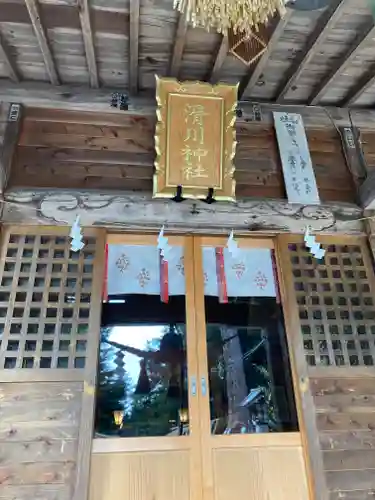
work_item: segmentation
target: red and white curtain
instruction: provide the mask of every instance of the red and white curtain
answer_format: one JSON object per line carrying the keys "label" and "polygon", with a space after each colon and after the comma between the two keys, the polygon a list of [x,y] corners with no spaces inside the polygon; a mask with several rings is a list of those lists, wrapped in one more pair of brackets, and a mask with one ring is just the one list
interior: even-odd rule
{"label": "red and white curtain", "polygon": [[[133,294],[156,294],[161,295],[163,301],[167,301],[168,296],[185,295],[185,278],[183,248],[174,245],[168,255],[168,264],[162,259],[157,246],[114,245],[108,245],[106,286],[108,295]],[[271,250],[267,249],[241,249],[238,257],[233,258],[227,248],[203,247],[203,256],[204,290],[205,295],[219,297],[220,301],[225,302],[228,297],[277,297],[277,288]]]}

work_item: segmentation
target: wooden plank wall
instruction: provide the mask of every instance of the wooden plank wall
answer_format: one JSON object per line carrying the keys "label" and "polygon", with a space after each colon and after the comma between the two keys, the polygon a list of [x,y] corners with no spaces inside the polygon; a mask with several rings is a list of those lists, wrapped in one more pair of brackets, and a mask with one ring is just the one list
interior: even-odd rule
{"label": "wooden plank wall", "polygon": [[321,367],[319,375],[310,377],[310,384],[316,406],[317,422],[327,485],[330,495],[329,500],[363,500],[372,498],[375,494],[375,373],[367,373],[359,374],[355,368],[342,369],[338,368],[325,375],[325,369]]}
{"label": "wooden plank wall", "polygon": [[[13,165],[9,187],[70,188],[85,189],[151,191],[154,156],[154,118],[103,114],[29,108],[25,110],[25,116]],[[237,126],[237,146],[236,163],[237,197],[286,198],[277,144],[273,127],[267,124],[247,123],[243,122]],[[335,201],[354,202],[355,192],[351,175],[346,165],[338,132],[334,130],[322,130],[308,129],[307,134],[322,201]]]}
{"label": "wooden plank wall", "polygon": [[71,500],[76,470],[78,436],[83,388],[83,382],[16,382],[12,383],[0,383],[0,500]]}

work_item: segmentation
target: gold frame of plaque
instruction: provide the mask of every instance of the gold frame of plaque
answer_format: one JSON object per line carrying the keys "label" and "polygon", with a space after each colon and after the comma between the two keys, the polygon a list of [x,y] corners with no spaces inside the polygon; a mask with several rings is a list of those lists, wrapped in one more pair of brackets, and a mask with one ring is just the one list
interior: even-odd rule
{"label": "gold frame of plaque", "polygon": [[213,188],[213,197],[219,201],[235,201],[234,158],[236,147],[236,132],[235,128],[238,86],[222,84],[215,85],[199,82],[180,82],[175,79],[156,77],[157,121],[155,139],[156,156],[153,183],[153,198],[171,198],[176,195],[176,187],[181,185],[183,198],[206,199],[209,189]]}

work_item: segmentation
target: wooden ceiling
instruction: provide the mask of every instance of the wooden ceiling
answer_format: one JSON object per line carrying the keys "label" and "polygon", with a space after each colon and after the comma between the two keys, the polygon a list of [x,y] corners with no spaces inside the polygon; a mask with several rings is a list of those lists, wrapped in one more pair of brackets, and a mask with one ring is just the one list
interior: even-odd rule
{"label": "wooden ceiling", "polygon": [[269,43],[269,49],[256,64],[249,69],[228,52],[227,40],[220,35],[187,26],[183,17],[173,10],[173,0],[0,0],[0,83],[15,81],[21,86],[26,81],[49,82],[54,86],[78,84],[87,87],[129,91],[133,94],[140,92],[153,95],[155,87],[155,76],[175,76],[182,80],[201,80],[239,83],[239,98],[261,101],[302,104],[371,107],[375,102],[375,24],[367,0],[333,0],[326,10],[303,12],[289,10],[284,19],[276,21]]}

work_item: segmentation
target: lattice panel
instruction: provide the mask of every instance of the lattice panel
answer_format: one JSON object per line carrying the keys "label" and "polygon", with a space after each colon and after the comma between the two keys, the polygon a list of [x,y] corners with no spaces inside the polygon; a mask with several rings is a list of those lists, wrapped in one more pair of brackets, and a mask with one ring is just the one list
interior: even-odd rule
{"label": "lattice panel", "polygon": [[91,329],[90,318],[93,306],[93,281],[96,241],[96,237],[85,237],[86,247],[79,253],[70,252],[68,234],[37,234],[33,234],[21,234],[8,230],[4,232],[0,270],[0,369],[26,368],[84,368],[87,354],[88,335]]}
{"label": "lattice panel", "polygon": [[303,340],[307,362],[310,366],[317,365],[375,365],[375,310],[372,286],[374,278],[366,244],[336,245],[323,245],[327,252],[323,264],[316,261],[306,249],[303,243],[294,243],[288,245]]}

